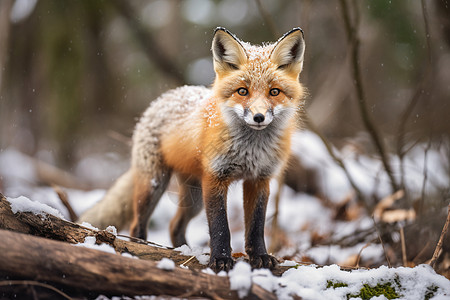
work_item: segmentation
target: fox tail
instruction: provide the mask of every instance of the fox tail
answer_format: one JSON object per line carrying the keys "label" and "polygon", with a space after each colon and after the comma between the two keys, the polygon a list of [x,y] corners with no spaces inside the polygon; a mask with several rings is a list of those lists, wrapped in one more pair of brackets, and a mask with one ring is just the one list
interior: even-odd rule
{"label": "fox tail", "polygon": [[86,222],[100,229],[104,229],[111,224],[119,230],[125,229],[130,224],[133,213],[132,197],[133,189],[133,173],[131,169],[119,177],[113,185],[107,192],[103,199],[85,212],[80,216],[77,222],[79,223]]}

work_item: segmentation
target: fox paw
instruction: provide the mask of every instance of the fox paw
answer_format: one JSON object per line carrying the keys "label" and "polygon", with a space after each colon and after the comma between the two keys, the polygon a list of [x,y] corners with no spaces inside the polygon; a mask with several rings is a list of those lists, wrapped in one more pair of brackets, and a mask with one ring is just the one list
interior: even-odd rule
{"label": "fox paw", "polygon": [[221,271],[225,271],[227,272],[232,269],[232,268],[234,264],[234,260],[230,257],[227,257],[223,256],[221,257],[211,257],[209,262],[208,265],[213,271],[217,273]]}
{"label": "fox paw", "polygon": [[275,268],[278,264],[278,260],[275,257],[268,254],[264,254],[260,255],[250,256],[250,261],[249,261],[252,268],[252,269],[256,269],[265,268],[271,269]]}

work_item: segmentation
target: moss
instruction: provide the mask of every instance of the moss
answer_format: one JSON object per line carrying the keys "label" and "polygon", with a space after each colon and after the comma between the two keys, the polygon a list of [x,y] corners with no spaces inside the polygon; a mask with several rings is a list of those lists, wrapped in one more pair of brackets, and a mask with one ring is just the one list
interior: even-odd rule
{"label": "moss", "polygon": [[348,287],[348,284],[341,282],[334,282],[330,280],[328,280],[327,283],[327,289],[331,287],[334,289],[341,287]]}
{"label": "moss", "polygon": [[394,287],[392,287],[390,282],[383,284],[378,284],[374,287],[371,286],[365,283],[359,294],[349,294],[347,295],[347,299],[356,298],[367,299],[371,299],[372,297],[384,295],[387,299],[395,299],[399,298],[399,296],[396,291]]}
{"label": "moss", "polygon": [[429,287],[427,287],[427,290],[424,297],[425,300],[429,300],[429,299],[433,298],[438,289],[438,287],[434,285],[433,285]]}
{"label": "moss", "polygon": [[[364,284],[363,286],[357,294],[346,294],[347,299],[360,298],[364,300],[383,295],[388,299],[397,299],[401,297],[403,288],[402,287],[400,277],[397,273],[393,278],[388,279],[389,281],[381,279],[381,281],[375,286],[371,286],[368,284]],[[433,285],[427,287],[427,289],[425,293],[421,299],[428,300],[432,299],[435,295],[439,288],[439,287],[433,284]],[[334,288],[333,289],[350,286],[347,283],[331,279],[327,281],[326,289]]]}

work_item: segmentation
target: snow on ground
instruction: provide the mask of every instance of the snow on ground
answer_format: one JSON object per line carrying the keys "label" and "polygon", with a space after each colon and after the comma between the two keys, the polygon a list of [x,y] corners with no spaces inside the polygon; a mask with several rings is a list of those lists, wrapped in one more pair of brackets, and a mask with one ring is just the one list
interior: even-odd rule
{"label": "snow on ground", "polygon": [[[394,298],[411,300],[418,299],[426,299],[426,295],[433,299],[450,299],[450,282],[444,277],[436,274],[429,265],[420,265],[414,268],[390,268],[383,266],[376,269],[366,270],[341,271],[338,265],[331,265],[318,268],[312,265],[308,266],[298,266],[287,271],[280,277],[274,277],[270,271],[263,269],[252,271],[248,264],[242,261],[237,263],[234,269],[228,273],[230,280],[231,289],[236,290],[240,298],[245,297],[253,282],[277,295],[279,299],[291,299],[295,294],[305,300],[330,299],[345,299],[362,297],[362,293],[370,295],[370,289],[380,284],[388,296],[397,296]],[[388,299],[384,296],[379,296],[375,299]]]}
{"label": "snow on ground", "polygon": [[[298,295],[306,299],[344,299],[350,294],[357,295],[364,284],[373,285],[390,280],[403,299],[423,299],[429,288],[435,290],[435,299],[450,299],[450,282],[426,266],[418,266],[414,268],[393,268],[381,267],[373,270],[341,271],[334,265],[318,268],[314,266],[298,266],[289,270],[279,278],[275,278],[266,270],[250,270],[244,262],[239,262],[236,269],[230,273],[232,285],[241,295],[245,295],[250,282],[258,283],[265,288],[274,291],[280,299],[288,299],[293,295]],[[296,257],[308,257],[318,264],[341,263],[356,255],[367,245],[361,244],[346,248],[342,248],[336,245],[328,246],[312,245],[312,233],[337,238],[351,234],[358,230],[373,227],[373,222],[370,217],[362,215],[351,221],[333,221],[333,211],[318,198],[303,194],[298,194],[287,187],[283,187],[279,215],[280,226],[288,237],[289,243],[277,256],[297,254]],[[16,209],[36,212],[40,210],[49,211],[52,207],[68,219],[68,213],[52,188],[38,185],[37,174],[33,160],[13,149],[0,149],[0,180],[2,191],[14,204]],[[343,172],[331,159],[321,141],[313,134],[307,131],[295,135],[293,149],[305,166],[319,170],[321,189],[329,200],[335,203],[340,202],[351,194],[351,188]],[[420,193],[423,181],[423,169],[434,170],[429,175],[429,190],[435,189],[448,183],[446,155],[432,148],[428,153],[426,166],[424,156],[424,147],[419,146],[414,148],[405,159],[406,182],[413,192]],[[378,160],[354,152],[348,147],[336,153],[343,158],[354,180],[366,195],[376,195],[380,198],[390,195],[389,182]],[[152,217],[148,235],[150,241],[164,245],[170,245],[168,222],[176,212],[178,199],[176,192],[168,191],[163,196]],[[231,186],[228,196],[228,211],[231,234],[233,252],[244,252],[244,235],[242,201],[242,186],[239,181]],[[191,247],[184,246],[177,250],[194,255],[206,265],[209,239],[206,217],[203,211],[188,225],[187,240]],[[84,191],[67,189],[68,197],[76,213],[80,214],[103,197],[105,190]],[[371,260],[382,259],[383,253],[381,246],[371,245],[363,249],[362,259]],[[74,168],[81,174],[101,174],[102,170],[88,170],[97,164],[86,163],[86,159]],[[274,212],[273,199],[270,200],[267,213],[267,223],[269,223]],[[392,158],[395,175],[399,174],[399,162]],[[87,239],[82,246],[94,248],[92,240]],[[169,261],[161,261],[161,268],[170,269]],[[278,182],[272,181],[271,190],[276,191]],[[27,201],[23,196],[28,197],[35,202]],[[266,237],[267,244],[270,244],[270,238]],[[345,286],[333,287],[340,284]],[[111,251],[105,248],[100,250]]]}

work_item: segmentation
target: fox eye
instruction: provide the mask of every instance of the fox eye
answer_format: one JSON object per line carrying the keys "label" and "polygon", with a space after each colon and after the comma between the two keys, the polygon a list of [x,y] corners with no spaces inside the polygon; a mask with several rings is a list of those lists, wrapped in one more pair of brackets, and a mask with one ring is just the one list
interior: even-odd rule
{"label": "fox eye", "polygon": [[269,91],[269,92],[271,96],[278,96],[280,94],[280,90],[278,88],[274,88]]}
{"label": "fox eye", "polygon": [[239,88],[237,91],[237,93],[241,96],[247,96],[248,94],[248,90],[245,88]]}

